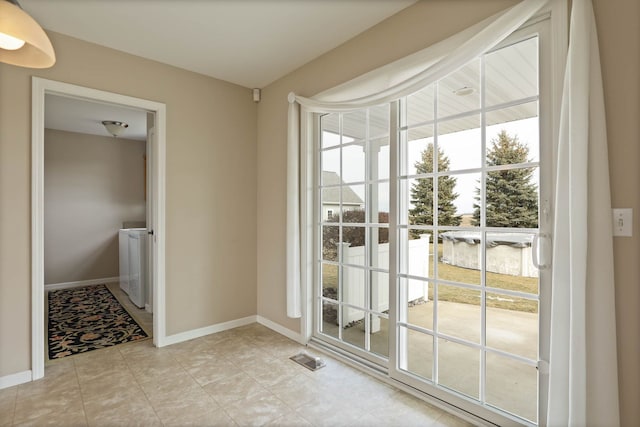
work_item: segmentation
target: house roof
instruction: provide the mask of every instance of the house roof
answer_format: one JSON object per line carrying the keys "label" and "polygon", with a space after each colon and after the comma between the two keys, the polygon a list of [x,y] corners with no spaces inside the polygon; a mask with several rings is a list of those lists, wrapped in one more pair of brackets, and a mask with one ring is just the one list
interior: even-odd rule
{"label": "house roof", "polygon": [[347,205],[363,205],[364,201],[356,194],[350,186],[345,185],[337,173],[330,171],[322,171],[322,186],[325,187],[322,191],[322,204],[333,204],[338,205],[340,202],[340,192],[342,188],[342,204]]}

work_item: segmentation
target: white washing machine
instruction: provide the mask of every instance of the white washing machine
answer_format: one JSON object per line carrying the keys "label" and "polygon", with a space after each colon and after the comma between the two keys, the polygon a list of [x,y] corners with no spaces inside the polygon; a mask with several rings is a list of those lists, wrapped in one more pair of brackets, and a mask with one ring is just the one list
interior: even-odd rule
{"label": "white washing machine", "polygon": [[125,293],[129,294],[129,229],[119,229],[119,263],[120,287]]}
{"label": "white washing machine", "polygon": [[147,228],[135,228],[133,229],[123,229],[119,230],[120,287],[128,294],[131,301],[137,306],[141,308],[145,308],[147,285]]}
{"label": "white washing machine", "polygon": [[140,308],[144,308],[146,299],[146,271],[147,267],[146,260],[146,246],[147,230],[146,229],[131,229],[129,233],[129,292],[128,294],[131,301]]}

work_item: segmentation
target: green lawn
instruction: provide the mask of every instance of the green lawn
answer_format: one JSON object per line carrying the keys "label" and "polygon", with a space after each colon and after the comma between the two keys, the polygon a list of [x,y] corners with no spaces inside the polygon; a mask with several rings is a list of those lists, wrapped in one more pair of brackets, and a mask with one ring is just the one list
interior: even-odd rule
{"label": "green lawn", "polygon": [[[526,277],[506,275],[487,272],[486,279],[487,285],[494,288],[523,292],[537,295],[538,289],[538,279]],[[513,297],[503,294],[487,293],[486,306],[526,312],[538,312],[538,306],[536,301]],[[438,262],[438,279],[480,285],[480,271],[476,270],[458,267]],[[438,300],[478,305],[480,304],[480,291],[454,286],[440,285],[438,289]],[[329,265],[324,265],[322,274],[323,288],[337,288],[337,266]],[[438,244],[438,260],[442,255],[442,245]],[[433,286],[429,288],[429,298],[433,300]]]}

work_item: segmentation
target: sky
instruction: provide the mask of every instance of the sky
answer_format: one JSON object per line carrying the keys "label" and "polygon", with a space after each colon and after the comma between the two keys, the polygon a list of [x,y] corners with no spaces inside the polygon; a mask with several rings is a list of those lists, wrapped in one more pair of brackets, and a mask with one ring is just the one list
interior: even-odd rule
{"label": "sky", "polygon": [[[481,167],[481,130],[477,128],[438,136],[438,144],[450,161],[450,172]],[[517,135],[520,142],[528,145],[530,161],[539,161],[539,134],[538,117],[530,118],[486,127],[487,150],[491,141],[502,129],[512,136]],[[472,214],[476,187],[480,178],[480,173],[456,174],[457,179],[455,191],[459,196],[454,202],[458,214]],[[343,148],[343,168],[341,176],[345,183],[365,181],[365,155],[362,148],[356,145]],[[407,175],[415,174],[415,164],[421,157],[422,151],[433,141],[433,137],[409,141],[407,149],[407,162],[401,173]],[[333,171],[340,175],[340,149],[322,151],[322,170]],[[381,147],[378,157],[379,179],[389,179],[389,145]],[[389,211],[389,192],[388,183],[378,185],[379,211]],[[339,136],[325,131],[323,138],[326,145],[339,144]],[[351,185],[352,189],[364,200],[364,185]],[[535,174],[533,178],[537,181],[539,175]]]}

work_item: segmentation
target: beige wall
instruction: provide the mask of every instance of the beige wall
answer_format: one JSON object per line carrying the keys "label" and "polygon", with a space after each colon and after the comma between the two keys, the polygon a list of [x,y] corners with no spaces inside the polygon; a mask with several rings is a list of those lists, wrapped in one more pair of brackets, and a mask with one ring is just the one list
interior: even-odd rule
{"label": "beige wall", "polygon": [[614,254],[616,286],[616,307],[621,413],[623,425],[637,425],[640,418],[640,209],[640,114],[640,26],[640,2],[636,0],[593,0],[598,30],[606,110],[612,202],[613,207],[634,208],[633,238],[614,237]]}
{"label": "beige wall", "polygon": [[[265,88],[258,112],[258,208],[261,213],[258,217],[258,310],[259,314],[293,330],[299,331],[299,321],[286,318],[285,299],[285,247],[281,237],[285,232],[286,95],[290,91],[309,96],[427,46],[507,5],[509,1],[436,0],[420,2]],[[623,425],[634,425],[640,417],[640,379],[638,359],[640,352],[640,311],[638,307],[640,303],[640,192],[638,186],[640,179],[640,144],[639,35],[640,3],[636,0],[594,0],[597,23],[599,29],[608,125],[613,204],[617,207],[633,207],[635,212],[634,238],[615,238],[616,291],[620,372],[621,413]]]}
{"label": "beige wall", "polygon": [[119,276],[119,256],[118,233],[124,221],[145,221],[144,166],[145,142],[125,139],[45,129],[44,221],[44,284],[51,284]]}
{"label": "beige wall", "polygon": [[249,89],[95,45],[55,33],[50,33],[58,61],[52,69],[34,70],[0,64],[0,377],[30,369],[31,314],[30,309],[30,220],[31,75],[166,103],[167,108],[166,280],[167,334],[174,334],[256,314],[256,108]]}

